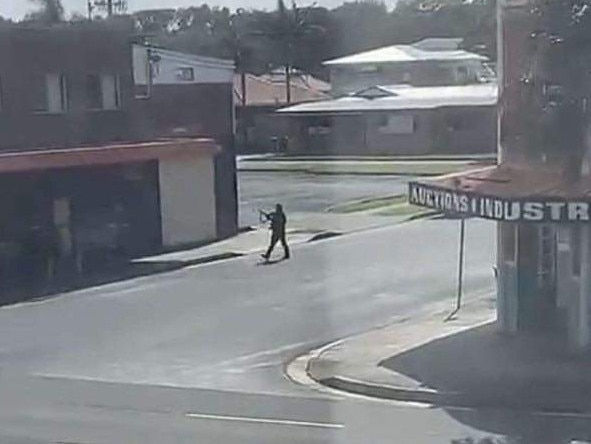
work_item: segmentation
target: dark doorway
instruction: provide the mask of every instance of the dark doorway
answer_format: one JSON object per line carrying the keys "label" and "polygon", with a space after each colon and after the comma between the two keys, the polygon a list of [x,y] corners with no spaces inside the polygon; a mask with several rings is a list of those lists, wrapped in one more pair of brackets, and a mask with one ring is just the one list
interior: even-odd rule
{"label": "dark doorway", "polygon": [[557,236],[555,227],[547,224],[521,224],[518,229],[518,328],[524,330],[548,331],[558,328],[558,314],[556,288],[556,262]]}

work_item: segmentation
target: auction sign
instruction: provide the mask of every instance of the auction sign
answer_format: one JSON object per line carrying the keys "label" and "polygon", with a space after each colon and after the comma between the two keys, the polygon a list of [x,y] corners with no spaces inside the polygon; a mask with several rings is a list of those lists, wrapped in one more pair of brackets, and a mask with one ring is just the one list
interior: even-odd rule
{"label": "auction sign", "polygon": [[574,200],[538,197],[524,198],[517,198],[497,197],[452,190],[434,185],[416,182],[409,182],[409,203],[415,205],[432,209],[448,214],[470,217],[477,217],[499,221],[516,222],[586,222],[591,221],[590,202],[586,200]]}

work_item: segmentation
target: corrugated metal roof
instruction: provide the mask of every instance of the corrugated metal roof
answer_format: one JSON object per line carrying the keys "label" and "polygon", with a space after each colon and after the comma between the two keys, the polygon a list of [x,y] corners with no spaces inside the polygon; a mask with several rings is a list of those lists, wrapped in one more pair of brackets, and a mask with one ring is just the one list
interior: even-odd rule
{"label": "corrugated metal roof", "polygon": [[325,61],[324,64],[330,66],[378,63],[395,63],[406,62],[431,61],[487,60],[487,58],[477,54],[462,50],[424,50],[411,45],[392,45],[331,60]]}
{"label": "corrugated metal roof", "polygon": [[[252,74],[246,74],[246,94],[247,106],[287,106],[286,97],[285,77],[280,77],[267,74],[267,75],[256,76]],[[330,89],[330,85],[323,81],[308,75],[302,76],[294,75],[291,80],[291,97],[292,103],[297,103],[308,102],[326,99],[328,96],[326,92]],[[236,74],[234,78],[234,92],[238,103],[241,103],[242,97],[241,82],[240,75]]]}
{"label": "corrugated metal roof", "polygon": [[424,50],[458,50],[463,41],[463,38],[426,38],[411,45],[415,47]]}
{"label": "corrugated metal roof", "polygon": [[410,109],[432,109],[442,107],[467,106],[495,106],[498,98],[498,89],[496,83],[483,84],[460,86],[426,87],[392,86],[380,86],[375,88],[393,94],[388,96],[378,97],[370,95],[366,97],[354,95],[332,100],[301,104],[281,109],[277,112],[293,114],[308,113],[328,113],[351,112],[380,111],[388,111]]}

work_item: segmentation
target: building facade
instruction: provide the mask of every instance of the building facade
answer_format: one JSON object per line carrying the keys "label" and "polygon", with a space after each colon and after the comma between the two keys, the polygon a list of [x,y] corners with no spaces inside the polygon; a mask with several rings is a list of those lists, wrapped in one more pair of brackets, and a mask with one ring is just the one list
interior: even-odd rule
{"label": "building facade", "polygon": [[236,233],[238,225],[238,210],[236,173],[234,94],[233,90],[234,66],[231,61],[187,54],[155,47],[140,45],[133,45],[133,67],[136,105],[143,132],[151,137],[204,137],[211,138],[222,148],[215,157],[213,167],[216,214],[215,237],[226,237]]}
{"label": "building facade", "polygon": [[[0,30],[0,180],[3,186],[2,199],[5,210],[0,217],[0,259],[8,275],[26,274],[26,279],[87,270],[104,263],[107,256],[132,257],[213,239],[236,231],[236,182],[233,164],[231,65],[223,66],[228,80],[225,88],[209,88],[193,98],[193,108],[187,102],[180,113],[172,92],[158,90],[155,84],[150,96],[139,93],[135,76],[131,29],[116,23],[86,23],[48,28],[9,26]],[[206,106],[201,103],[206,97],[211,102]],[[191,125],[191,130],[177,130]]]}
{"label": "building facade", "polygon": [[[563,6],[529,0],[505,0],[498,3],[499,77],[500,97],[498,109],[500,130],[497,166],[431,181],[410,183],[409,198],[412,203],[465,217],[479,217],[498,221],[497,284],[497,319],[500,330],[512,334],[526,332],[564,337],[569,348],[577,352],[588,351],[591,343],[591,231],[590,122],[587,104],[591,87],[582,67],[590,62],[576,35],[584,35],[583,20],[568,21],[568,33],[563,33],[563,18],[577,12],[550,9]],[[576,50],[565,58],[570,48]]]}
{"label": "building facade", "polygon": [[290,102],[287,101],[285,73],[283,69],[262,75],[256,75],[247,73],[243,75],[236,74],[234,87],[236,108],[237,134],[237,148],[240,153],[267,152],[287,151],[286,142],[290,135],[290,120],[287,116],[274,112],[290,104],[307,103],[322,100],[329,99],[330,84],[306,74],[296,71],[292,73],[290,81]]}
{"label": "building facade", "polygon": [[357,92],[366,88],[378,85],[408,85],[417,87],[426,86],[455,86],[478,83],[483,79],[494,78],[494,74],[486,64],[488,59],[480,55],[459,49],[462,39],[450,38],[446,39],[426,39],[410,45],[392,45],[323,62],[329,71],[333,97],[337,97]]}
{"label": "building facade", "polygon": [[497,120],[496,116],[497,88],[494,75],[485,65],[486,57],[457,49],[460,39],[427,39],[411,45],[393,45],[324,62],[330,72],[333,99],[295,105],[278,110],[278,114],[290,117],[289,150],[294,153],[315,153],[335,155],[405,155],[494,153],[496,149]]}

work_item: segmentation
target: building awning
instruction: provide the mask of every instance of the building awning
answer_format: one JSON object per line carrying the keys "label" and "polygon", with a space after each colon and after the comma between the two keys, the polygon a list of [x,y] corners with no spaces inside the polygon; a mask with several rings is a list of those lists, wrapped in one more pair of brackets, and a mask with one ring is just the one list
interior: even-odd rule
{"label": "building awning", "polygon": [[24,151],[0,153],[0,173],[5,173],[38,170],[105,165],[139,162],[171,157],[205,155],[214,156],[220,149],[212,139],[200,138],[198,139],[170,139],[145,142],[109,144],[105,145],[64,148],[39,149]]}
{"label": "building awning", "polygon": [[501,165],[446,176],[431,180],[409,182],[409,203],[459,216],[476,217],[500,221],[519,222],[591,222],[591,178],[584,177],[574,182],[565,180],[565,176],[560,171]]}

